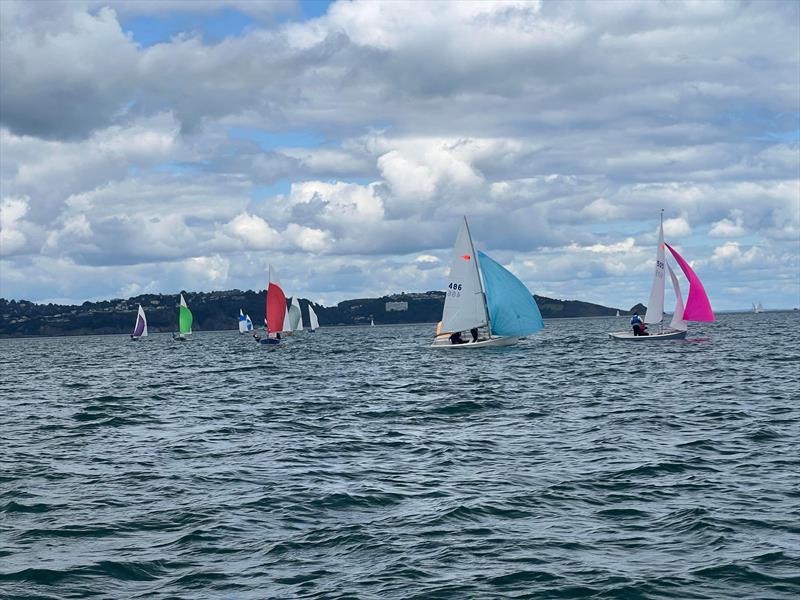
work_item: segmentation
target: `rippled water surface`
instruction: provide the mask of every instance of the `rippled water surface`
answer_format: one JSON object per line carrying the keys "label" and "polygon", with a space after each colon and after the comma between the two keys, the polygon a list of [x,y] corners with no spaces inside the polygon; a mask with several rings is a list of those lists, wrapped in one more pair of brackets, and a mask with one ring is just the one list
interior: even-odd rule
{"label": "rippled water surface", "polygon": [[160,334],[138,344],[117,336],[0,341],[0,598],[336,598],[511,598],[796,598],[800,596],[800,319],[797,313],[720,315],[717,323],[691,328],[688,341],[635,344],[608,341],[606,332],[625,327],[626,319],[549,320],[545,331],[513,348],[469,352],[429,351],[431,326],[330,329],[297,337],[275,351],[231,332],[201,333],[184,345]]}

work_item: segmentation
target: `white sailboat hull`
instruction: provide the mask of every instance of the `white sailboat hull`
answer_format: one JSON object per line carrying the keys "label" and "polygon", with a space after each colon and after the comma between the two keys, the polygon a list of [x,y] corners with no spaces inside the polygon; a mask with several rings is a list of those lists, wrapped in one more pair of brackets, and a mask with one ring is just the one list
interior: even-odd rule
{"label": "white sailboat hull", "polygon": [[618,332],[609,333],[609,338],[619,341],[634,341],[638,342],[653,341],[660,341],[684,339],[687,335],[687,331],[674,331],[666,331],[662,333],[655,333],[645,336],[635,336],[632,331]]}
{"label": "white sailboat hull", "polygon": [[448,337],[443,336],[435,340],[430,348],[445,349],[474,349],[490,347],[502,347],[515,345],[520,339],[516,337],[492,337],[488,339],[479,340],[475,342],[470,341],[466,343],[456,344],[452,344]]}

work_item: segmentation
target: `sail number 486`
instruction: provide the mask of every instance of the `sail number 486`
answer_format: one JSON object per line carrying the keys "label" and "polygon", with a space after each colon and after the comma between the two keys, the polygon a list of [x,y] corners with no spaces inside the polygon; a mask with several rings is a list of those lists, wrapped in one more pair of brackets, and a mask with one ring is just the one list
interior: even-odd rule
{"label": "sail number 486", "polygon": [[460,292],[462,289],[462,284],[456,283],[451,282],[448,286],[449,290],[447,295],[456,297],[460,296]]}

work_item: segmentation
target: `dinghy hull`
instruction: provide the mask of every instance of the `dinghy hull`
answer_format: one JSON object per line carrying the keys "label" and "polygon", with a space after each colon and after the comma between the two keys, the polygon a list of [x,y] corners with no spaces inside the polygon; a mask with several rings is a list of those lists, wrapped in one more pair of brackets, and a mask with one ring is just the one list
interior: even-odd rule
{"label": "dinghy hull", "polygon": [[476,342],[470,342],[458,344],[452,344],[447,336],[443,338],[436,339],[431,346],[431,348],[442,349],[474,349],[490,347],[502,347],[515,345],[519,340],[515,337],[493,337],[489,339],[479,340]]}
{"label": "dinghy hull", "polygon": [[609,333],[610,338],[617,341],[632,341],[639,342],[676,340],[685,339],[688,331],[671,331],[660,333],[656,333],[645,336],[636,336],[630,331],[623,332],[617,332]]}

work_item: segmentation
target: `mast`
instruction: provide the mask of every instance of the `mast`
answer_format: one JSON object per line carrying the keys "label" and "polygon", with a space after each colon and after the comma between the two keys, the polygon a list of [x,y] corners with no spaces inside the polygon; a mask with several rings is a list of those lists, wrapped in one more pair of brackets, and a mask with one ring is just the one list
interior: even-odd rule
{"label": "mast", "polygon": [[483,301],[484,315],[489,336],[491,338],[491,320],[489,316],[488,305],[484,287],[483,279],[481,275],[480,267],[477,254],[475,251],[473,241],[466,216],[464,216],[464,221],[466,226],[468,239],[469,239],[471,253],[474,258],[476,267],[478,271],[478,279],[481,296]]}

